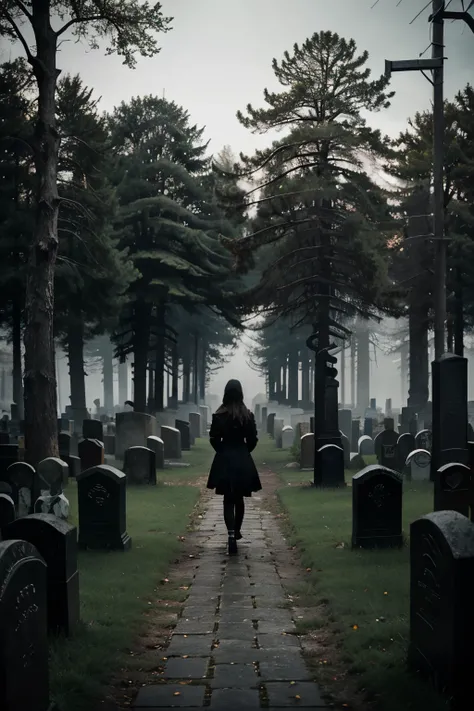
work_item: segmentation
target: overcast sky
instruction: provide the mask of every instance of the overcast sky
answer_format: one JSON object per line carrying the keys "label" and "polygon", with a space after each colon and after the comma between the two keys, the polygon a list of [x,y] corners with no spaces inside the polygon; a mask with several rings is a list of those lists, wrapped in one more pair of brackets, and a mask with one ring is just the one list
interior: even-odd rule
{"label": "overcast sky", "polygon": [[[410,22],[427,0],[401,0],[380,0],[371,10],[374,0],[223,0],[163,0],[164,14],[174,17],[172,30],[161,37],[162,52],[154,59],[141,59],[135,71],[125,68],[118,57],[105,57],[101,51],[93,51],[72,42],[66,42],[61,47],[58,66],[63,72],[80,73],[85,83],[102,97],[101,108],[108,110],[134,96],[148,94],[164,95],[184,106],[197,124],[206,126],[206,137],[211,140],[210,149],[215,153],[228,143],[236,153],[262,145],[262,138],[251,134],[238,123],[235,113],[250,103],[261,106],[263,87],[276,88],[271,65],[272,57],[278,58],[296,42],[300,44],[315,32],[329,30],[348,38],[354,38],[360,50],[368,49],[369,63],[374,75],[384,73],[384,59],[414,59],[427,50],[423,57],[430,57],[430,35],[427,9],[414,23]],[[404,129],[408,117],[430,106],[432,86],[419,72],[393,75],[392,86],[396,93],[391,108],[373,117],[372,124],[393,135]],[[450,97],[474,78],[474,36],[463,22],[446,22],[446,96]],[[252,396],[262,387],[257,375],[246,367],[242,349],[215,381],[213,386],[219,390],[229,375],[241,378]],[[2,61],[18,53],[3,45]],[[452,0],[450,9],[461,9],[461,0]],[[386,376],[380,373],[380,383],[386,382]],[[379,396],[390,397],[391,391]]]}

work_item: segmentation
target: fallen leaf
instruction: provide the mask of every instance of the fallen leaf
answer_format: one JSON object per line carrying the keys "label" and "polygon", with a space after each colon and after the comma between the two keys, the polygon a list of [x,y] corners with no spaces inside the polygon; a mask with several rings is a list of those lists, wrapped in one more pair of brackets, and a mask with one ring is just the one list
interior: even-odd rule
{"label": "fallen leaf", "polygon": [[311,572],[311,568],[307,568],[306,571],[307,572]]}
{"label": "fallen leaf", "polygon": [[181,692],[177,691],[173,693],[173,696],[180,696],[181,694]]}
{"label": "fallen leaf", "polygon": [[386,596],[389,594],[386,590],[384,593],[385,597]]}
{"label": "fallen leaf", "polygon": [[290,684],[290,685],[294,685],[297,683],[295,681],[291,681]]}
{"label": "fallen leaf", "polygon": [[353,625],[352,629],[355,630],[359,629],[358,625]]}
{"label": "fallen leaf", "polygon": [[295,699],[300,700],[301,698],[301,696],[299,695],[295,695],[294,699],[295,697]]}

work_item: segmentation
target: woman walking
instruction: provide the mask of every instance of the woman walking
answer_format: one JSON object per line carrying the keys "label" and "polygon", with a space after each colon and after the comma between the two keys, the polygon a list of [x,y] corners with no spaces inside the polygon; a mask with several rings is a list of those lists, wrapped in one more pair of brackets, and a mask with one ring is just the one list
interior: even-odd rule
{"label": "woman walking", "polygon": [[235,555],[237,551],[237,540],[242,539],[241,530],[245,510],[244,497],[250,497],[252,493],[261,490],[260,478],[250,453],[255,449],[258,441],[256,425],[254,416],[244,404],[242,386],[238,380],[229,380],[225,388],[222,404],[213,416],[210,432],[210,442],[216,453],[210,471],[207,488],[215,490],[216,494],[224,496],[224,518],[228,533],[228,555]]}

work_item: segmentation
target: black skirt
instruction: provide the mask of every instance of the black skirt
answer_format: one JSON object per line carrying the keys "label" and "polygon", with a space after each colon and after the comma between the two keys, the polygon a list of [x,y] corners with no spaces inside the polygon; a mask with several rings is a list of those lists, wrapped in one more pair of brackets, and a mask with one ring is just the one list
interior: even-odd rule
{"label": "black skirt", "polygon": [[206,488],[215,489],[215,494],[222,495],[232,494],[238,496],[250,497],[253,492],[259,492],[262,488],[258,472],[252,457],[244,443],[235,446],[225,445],[216,453],[211,468]]}

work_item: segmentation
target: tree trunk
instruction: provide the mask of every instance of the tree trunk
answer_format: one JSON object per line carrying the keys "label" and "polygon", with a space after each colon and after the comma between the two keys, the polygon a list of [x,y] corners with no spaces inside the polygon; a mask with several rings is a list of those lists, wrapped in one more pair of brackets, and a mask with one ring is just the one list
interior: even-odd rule
{"label": "tree trunk", "polygon": [[199,385],[199,393],[200,401],[205,402],[206,384],[206,368],[207,348],[203,342],[202,346],[202,350],[200,362]]}
{"label": "tree trunk", "polygon": [[280,370],[281,374],[281,383],[279,399],[280,403],[285,403],[287,400],[287,389],[288,379],[287,360],[287,356],[286,354]]}
{"label": "tree trunk", "polygon": [[171,350],[171,356],[172,362],[171,366],[172,370],[171,396],[171,400],[167,405],[172,409],[178,409],[178,395],[179,373],[179,362],[178,347],[177,343],[172,343]]}
{"label": "tree trunk", "polygon": [[298,367],[298,351],[292,349],[289,354],[288,363],[288,403],[290,407],[298,407],[298,395],[299,387],[298,378],[299,374]]}
{"label": "tree trunk", "polygon": [[409,320],[409,394],[407,403],[409,407],[413,407],[417,413],[425,409],[429,396],[428,340],[428,312],[422,301],[420,302],[419,296],[414,291],[411,305],[410,303]]}
{"label": "tree trunk", "polygon": [[144,413],[147,409],[147,379],[148,357],[151,311],[151,305],[142,300],[138,300],[135,305],[134,332],[134,371],[133,375],[134,389],[134,394],[133,399],[135,411]]}
{"label": "tree trunk", "polygon": [[164,385],[165,363],[165,306],[161,305],[157,307],[156,338],[155,376],[154,402],[155,408],[155,412],[163,412],[164,408]]}
{"label": "tree trunk", "polygon": [[[464,357],[464,314],[463,291],[462,285],[457,287],[454,297],[455,298],[454,313],[454,353],[459,356]],[[458,275],[458,280],[460,279],[460,275]]]}
{"label": "tree trunk", "polygon": [[155,412],[155,406],[154,399],[155,395],[154,390],[154,372],[153,367],[151,362],[149,362],[147,370],[147,376],[148,380],[147,389],[148,393],[147,398],[147,411],[151,413]]}
{"label": "tree trunk", "polygon": [[350,348],[351,349],[350,356],[351,382],[351,407],[354,408],[356,407],[356,371],[357,349],[357,344],[356,339],[353,333],[351,337]]}
{"label": "tree trunk", "polygon": [[119,403],[122,407],[128,399],[128,364],[126,360],[123,363],[119,362],[118,369],[118,379],[119,399]]}
{"label": "tree trunk", "polygon": [[365,326],[361,324],[361,328],[357,330],[356,334],[357,340],[357,407],[362,418],[366,410],[370,405],[370,365],[369,342],[369,329]]}
{"label": "tree trunk", "polygon": [[300,355],[301,359],[302,384],[302,388],[301,399],[303,403],[305,408],[306,408],[311,399],[310,390],[310,363],[308,355],[305,351],[302,351]]}
{"label": "tree trunk", "polygon": [[190,364],[190,360],[188,352],[188,344],[185,344],[185,346],[182,358],[183,366],[183,403],[187,403],[191,401],[191,385]]}
{"label": "tree trunk", "polygon": [[198,391],[198,385],[199,377],[198,373],[199,367],[199,337],[197,333],[194,336],[194,345],[193,368],[193,402],[197,405],[199,404]]}
{"label": "tree trunk", "polygon": [[109,336],[104,336],[102,347],[103,372],[104,404],[104,408],[109,415],[114,409],[114,390],[113,367],[113,347],[111,342]]}
{"label": "tree trunk", "polygon": [[12,305],[12,333],[13,367],[13,401],[17,406],[18,416],[19,420],[23,420],[24,416],[23,388],[22,373],[21,333],[22,314],[21,301],[19,296],[15,296]]}
{"label": "tree trunk", "polygon": [[70,314],[68,326],[67,346],[68,352],[71,398],[71,406],[74,411],[79,411],[86,412],[86,398],[85,379],[84,356],[84,328],[81,316],[75,318]]}
{"label": "tree trunk", "polygon": [[58,244],[57,226],[59,203],[57,184],[57,172],[59,137],[56,127],[56,103],[55,98],[58,73],[56,66],[57,39],[50,23],[50,3],[45,0],[32,0],[32,24],[38,58],[29,57],[38,87],[37,118],[34,137],[34,157],[37,180],[35,231],[29,251],[26,278],[25,317],[25,374],[24,383],[25,405],[25,439],[27,460],[35,465],[40,461],[51,456],[58,456],[57,397],[53,331],[54,303],[54,273]]}

